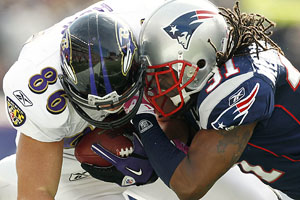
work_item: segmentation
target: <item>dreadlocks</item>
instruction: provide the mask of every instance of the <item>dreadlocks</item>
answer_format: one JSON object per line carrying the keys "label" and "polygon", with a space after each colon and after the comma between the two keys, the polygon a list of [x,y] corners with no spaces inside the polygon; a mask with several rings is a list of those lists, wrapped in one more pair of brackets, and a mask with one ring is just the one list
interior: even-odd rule
{"label": "dreadlocks", "polygon": [[[221,7],[218,9],[221,11],[220,13],[226,20],[230,27],[229,34],[229,39],[226,48],[225,52],[216,51],[217,61],[218,66],[221,66],[223,64],[234,55],[237,55],[238,50],[255,42],[256,47],[256,51],[257,57],[259,52],[259,47],[264,50],[268,50],[267,44],[270,44],[272,48],[276,49],[278,51],[283,54],[281,48],[269,37],[274,33],[269,30],[275,27],[275,23],[258,14],[253,14],[241,13],[239,6],[239,2],[236,2],[232,10]],[[216,49],[209,39],[208,42]],[[265,46],[260,42],[261,41],[265,41]]]}

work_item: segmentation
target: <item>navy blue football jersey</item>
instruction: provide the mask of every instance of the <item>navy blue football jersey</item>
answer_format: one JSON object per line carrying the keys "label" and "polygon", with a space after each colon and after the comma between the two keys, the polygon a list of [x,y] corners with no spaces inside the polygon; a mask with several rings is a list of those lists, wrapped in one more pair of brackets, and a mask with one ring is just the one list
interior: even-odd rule
{"label": "navy blue football jersey", "polygon": [[199,119],[198,123],[201,129],[222,129],[229,130],[239,125],[251,123],[257,121],[257,125],[249,142],[238,163],[241,170],[246,173],[252,173],[259,177],[264,183],[268,184],[272,187],[282,191],[291,197],[296,199],[300,199],[300,107],[298,104],[300,101],[300,89],[298,88],[300,81],[300,74],[285,57],[274,50],[270,50],[261,52],[257,56],[256,48],[253,46],[248,49],[248,54],[235,57],[225,63],[225,65],[214,70],[214,75],[199,93],[197,104]]}

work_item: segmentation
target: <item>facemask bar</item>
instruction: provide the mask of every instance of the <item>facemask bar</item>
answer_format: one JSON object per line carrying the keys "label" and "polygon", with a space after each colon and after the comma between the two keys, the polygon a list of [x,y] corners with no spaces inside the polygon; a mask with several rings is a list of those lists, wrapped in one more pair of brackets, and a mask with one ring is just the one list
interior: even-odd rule
{"label": "facemask bar", "polygon": [[[135,95],[138,89],[142,85],[145,68],[141,68],[142,72],[139,76],[137,83],[133,84],[128,91],[121,95],[118,95],[116,91],[114,91],[111,93],[103,97],[101,97],[89,94],[88,96],[88,100],[76,94],[76,92],[72,90],[65,75],[61,74],[59,75],[60,81],[63,87],[67,94],[72,94],[67,96],[80,106],[82,106],[89,109],[97,110],[101,110],[105,111],[121,106],[128,100],[133,96]],[[110,113],[110,111],[107,112]]]}
{"label": "facemask bar", "polygon": [[[117,128],[127,123],[135,116],[142,101],[143,96],[144,86],[145,68],[141,67],[142,72],[138,80],[134,87],[131,88],[127,93],[131,94],[130,95],[122,98],[120,98],[120,102],[116,104],[113,104],[112,102],[113,97],[110,101],[103,103],[98,102],[96,103],[95,101],[94,105],[90,105],[87,100],[79,96],[75,93],[72,90],[68,84],[65,76],[61,74],[59,75],[60,81],[64,90],[65,90],[67,94],[73,94],[71,95],[67,95],[72,105],[75,109],[75,110],[78,114],[80,116],[92,125],[104,129],[112,129]],[[107,111],[107,109],[116,108],[114,107],[121,106],[122,109],[122,105],[136,94],[139,92],[139,97],[137,102],[131,112],[120,118],[111,122],[109,122],[93,120],[80,106],[87,107],[85,108],[96,110],[100,110]],[[108,108],[102,109],[101,110],[100,105],[108,105],[108,102],[111,102],[112,107]]]}
{"label": "facemask bar", "polygon": [[[168,117],[181,109],[188,97],[187,92],[186,94],[185,89],[195,78],[199,69],[198,67],[194,66],[187,62],[182,60],[178,60],[170,62],[160,65],[152,66],[148,66],[146,74],[146,91],[149,91],[153,90],[153,83],[156,88],[158,94],[151,96],[146,92],[146,97],[153,105],[164,117]],[[175,99],[177,108],[172,111],[168,113],[164,112],[162,105],[158,105],[157,99],[169,93],[174,90],[178,92],[178,94],[170,99]],[[174,85],[169,88],[165,90],[162,90],[161,85],[159,80],[159,76],[166,73],[170,73],[173,78]],[[183,76],[185,71],[186,67],[190,67],[194,68],[194,72],[190,77],[188,81],[182,85]],[[178,81],[176,75],[177,71],[173,69],[173,65],[181,66]],[[158,71],[163,68],[167,68],[168,70]],[[148,77],[153,77],[149,80]]]}
{"label": "facemask bar", "polygon": [[80,116],[92,125],[103,129],[113,129],[117,128],[126,124],[134,117],[138,110],[143,98],[143,87],[141,87],[139,91],[139,97],[136,103],[131,112],[116,120],[109,122],[93,120],[83,109],[74,102],[72,100],[70,101],[73,106],[78,114]]}
{"label": "facemask bar", "polygon": [[118,99],[117,104],[116,102],[116,98],[114,97],[110,97],[112,93],[109,94],[104,97],[109,96],[104,100],[105,99],[94,95],[88,95],[88,100],[87,100],[76,94],[72,89],[67,82],[66,78],[62,75],[58,77],[61,79],[61,83],[63,87],[67,94],[71,94],[73,95],[68,95],[68,97],[78,104],[86,108],[94,110],[100,110],[107,111],[107,110],[115,108],[125,103],[128,96],[133,96],[135,93],[137,88],[137,84],[135,87],[131,87],[131,89],[127,92],[120,96],[116,93],[119,98]]}
{"label": "facemask bar", "polygon": [[[101,97],[94,95],[89,94],[88,97],[88,104],[93,106],[97,106],[101,108],[100,109],[108,113],[116,113],[121,110],[124,103],[123,102],[121,106],[119,106],[119,108],[115,109],[112,110],[101,107],[101,103],[104,102],[108,102],[106,101],[113,102],[119,102],[120,99],[122,99],[122,96],[118,95],[116,91],[114,91],[109,94],[108,94],[103,97]],[[106,106],[110,108],[113,106],[111,106]],[[111,104],[107,104],[105,105],[109,105]],[[117,106],[114,106],[114,107],[118,107]],[[129,96],[131,96],[130,94]]]}

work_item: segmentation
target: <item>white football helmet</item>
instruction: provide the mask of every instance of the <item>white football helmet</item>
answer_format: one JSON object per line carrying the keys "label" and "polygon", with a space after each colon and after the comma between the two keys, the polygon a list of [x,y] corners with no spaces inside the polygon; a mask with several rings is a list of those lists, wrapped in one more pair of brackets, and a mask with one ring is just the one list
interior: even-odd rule
{"label": "white football helmet", "polygon": [[[170,0],[157,9],[144,23],[141,31],[139,40],[140,44],[141,58],[143,64],[147,65],[146,90],[146,95],[148,99],[163,116],[168,116],[173,114],[179,110],[190,99],[190,95],[200,91],[206,82],[216,65],[216,51],[224,52],[228,39],[228,27],[224,18],[220,15],[217,6],[206,0]],[[165,95],[171,99],[177,108],[167,113],[163,110],[163,104],[158,99]]]}

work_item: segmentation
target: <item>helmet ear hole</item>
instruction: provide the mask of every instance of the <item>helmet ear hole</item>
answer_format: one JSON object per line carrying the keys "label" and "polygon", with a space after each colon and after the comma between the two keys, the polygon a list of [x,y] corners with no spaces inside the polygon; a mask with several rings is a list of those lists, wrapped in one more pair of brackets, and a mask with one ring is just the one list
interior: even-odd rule
{"label": "helmet ear hole", "polygon": [[206,64],[206,61],[203,59],[201,59],[197,61],[197,65],[199,68],[200,69],[204,68]]}

